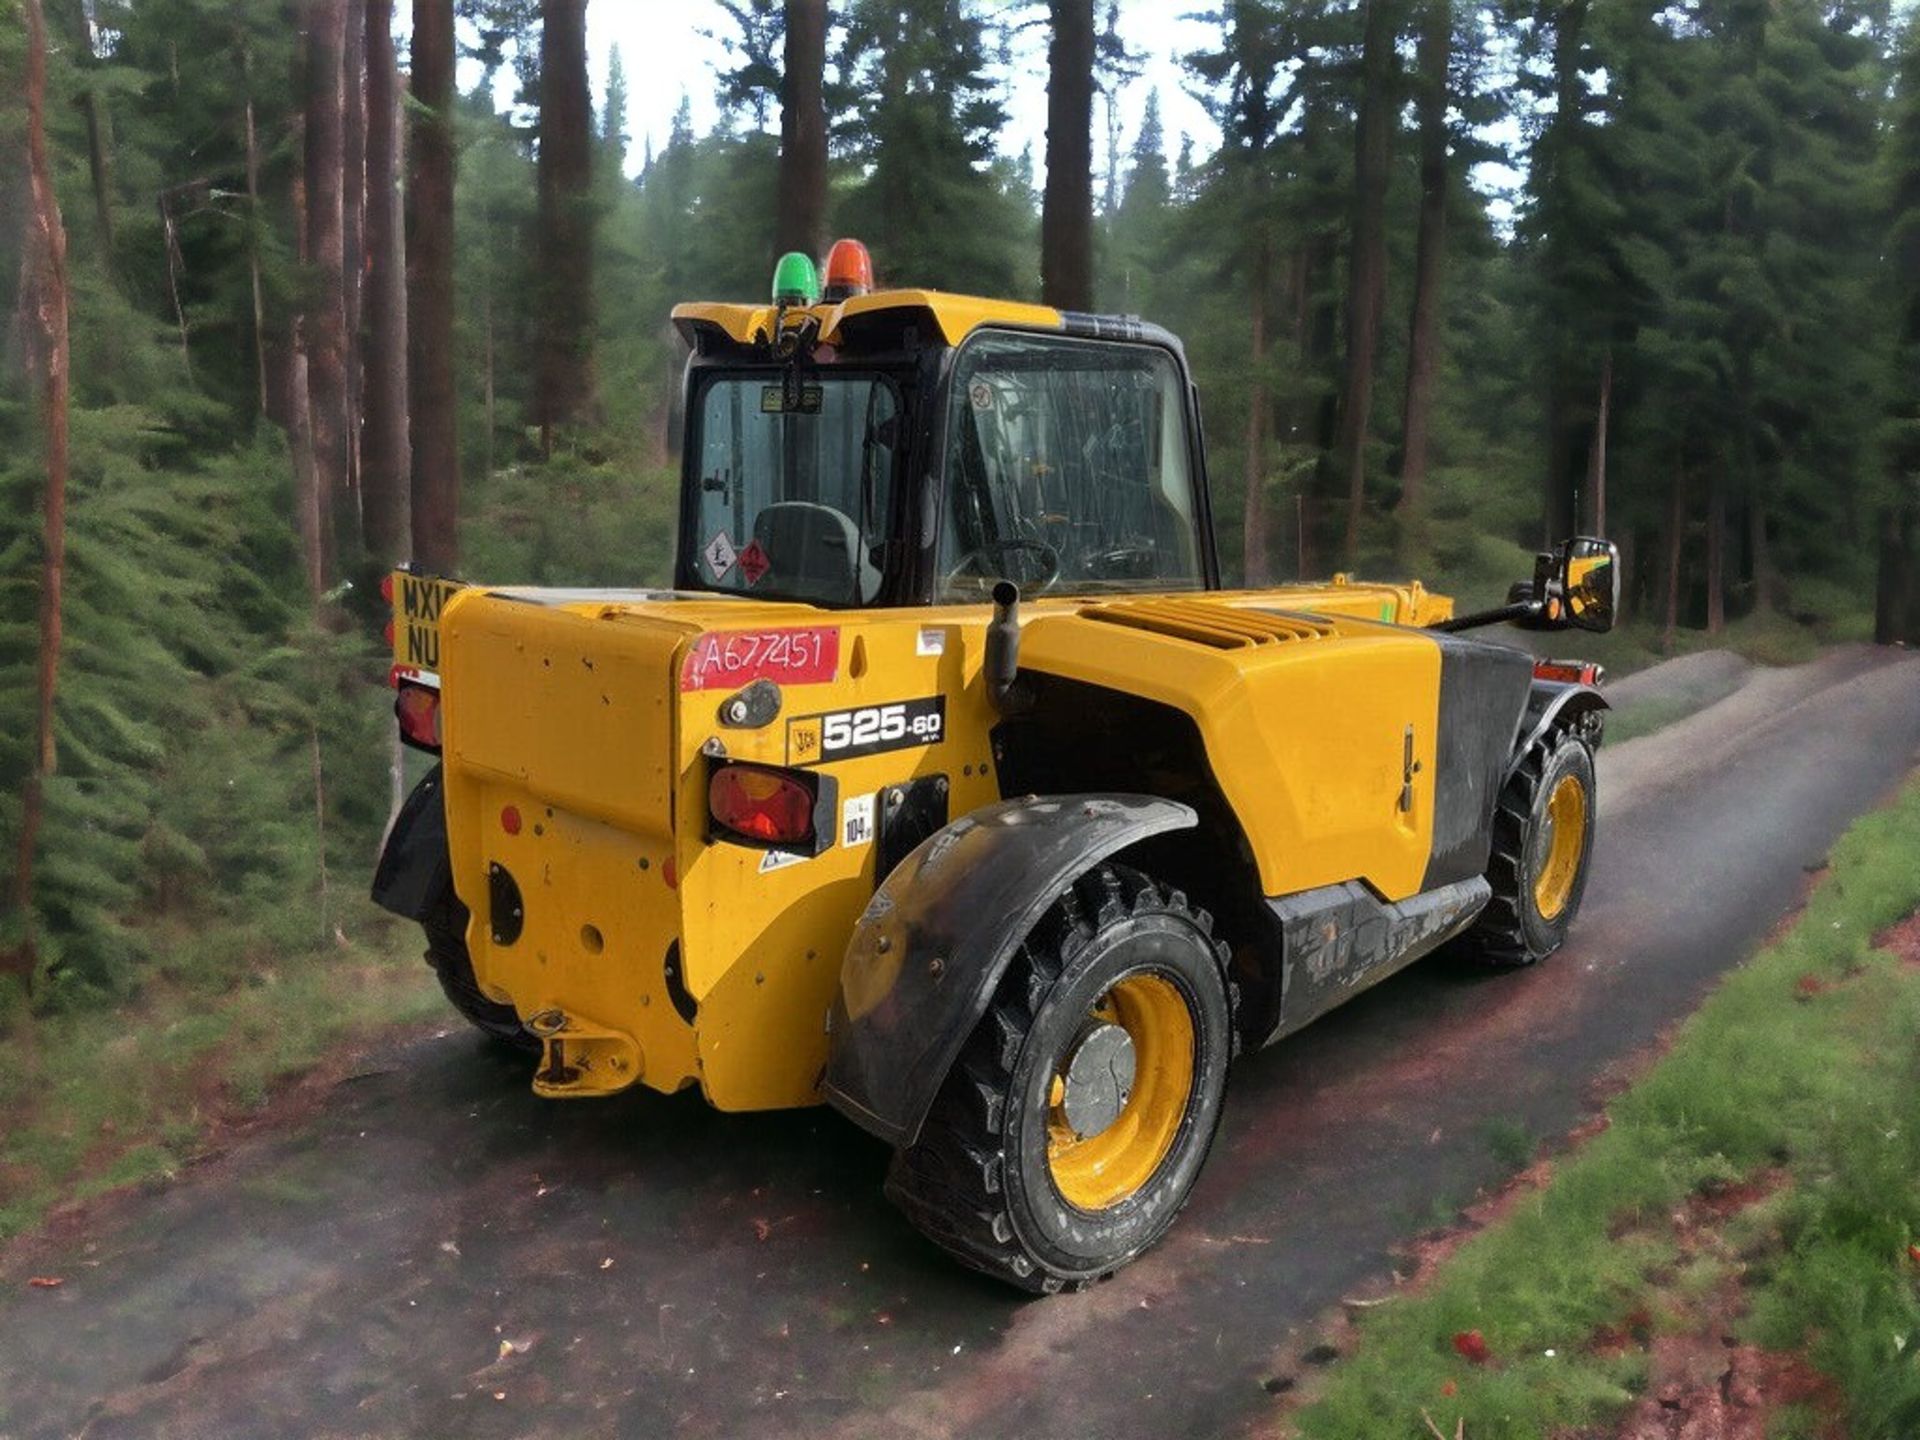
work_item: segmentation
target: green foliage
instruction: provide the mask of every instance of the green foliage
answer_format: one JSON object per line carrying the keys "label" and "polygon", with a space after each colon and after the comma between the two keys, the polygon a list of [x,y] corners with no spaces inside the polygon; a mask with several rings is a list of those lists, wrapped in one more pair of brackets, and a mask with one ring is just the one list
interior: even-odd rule
{"label": "green foliage", "polygon": [[[119,11],[107,64],[74,42],[53,51],[49,103],[57,186],[70,237],[71,447],[55,749],[34,873],[35,1008],[43,1014],[126,997],[167,968],[156,930],[180,924],[214,937],[228,924],[252,929],[289,954],[311,950],[354,915],[371,847],[385,816],[386,707],[373,637],[314,628],[291,524],[291,465],[276,431],[258,421],[248,250],[258,241],[268,304],[298,289],[269,222],[245,207],[241,130],[230,122],[251,93],[269,170],[285,163],[286,95],[290,42],[276,5],[156,0]],[[15,370],[0,381],[0,819],[0,843],[13,855],[32,750],[44,472],[37,420]],[[115,143],[106,194],[116,239],[111,257],[97,228],[77,92],[102,96]],[[177,232],[174,272],[186,318],[186,347],[169,315],[166,247],[153,224],[153,194],[167,189]],[[323,861],[339,878],[322,897]],[[325,797],[316,807],[316,747]],[[189,43],[198,64],[173,64]],[[11,80],[19,55],[0,51]],[[28,917],[0,921],[16,936]],[[19,1018],[10,998],[0,1024]]]}
{"label": "green foliage", "polygon": [[885,281],[1025,299],[1038,291],[1032,188],[1010,167],[993,163],[996,137],[1006,117],[988,73],[987,25],[970,0],[923,0],[909,7],[886,0],[854,0],[846,8],[839,68],[855,98],[850,113],[835,127],[840,145],[861,174],[837,209],[841,231],[859,235],[872,246]]}

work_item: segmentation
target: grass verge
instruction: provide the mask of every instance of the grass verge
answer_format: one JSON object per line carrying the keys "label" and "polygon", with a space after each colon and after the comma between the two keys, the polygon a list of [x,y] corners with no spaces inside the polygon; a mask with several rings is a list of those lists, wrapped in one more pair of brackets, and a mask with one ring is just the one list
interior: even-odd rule
{"label": "grass verge", "polygon": [[127,1006],[82,1010],[17,1021],[6,1039],[7,1062],[0,1073],[0,1241],[38,1225],[53,1208],[122,1186],[169,1178],[207,1145],[218,1129],[258,1113],[279,1090],[335,1052],[398,1027],[422,1024],[445,1008],[429,972],[396,928],[374,922],[356,927],[369,941],[272,959],[245,951],[246,937],[222,932],[159,936],[160,953],[185,957],[238,946],[218,963],[160,963],[157,977]]}
{"label": "grass verge", "polygon": [[[1802,1403],[1773,1411],[1770,1436],[1845,1434],[1856,1440],[1909,1440],[1920,1435],[1920,1249],[1920,1002],[1920,964],[1876,947],[1875,938],[1920,907],[1920,782],[1909,782],[1892,806],[1861,819],[1834,849],[1831,868],[1795,926],[1717,988],[1654,1071],[1610,1106],[1610,1125],[1495,1224],[1463,1244],[1418,1294],[1368,1312],[1357,1347],[1295,1423],[1313,1440],[1376,1440],[1462,1433],[1470,1440],[1611,1436],[1654,1379],[1663,1338],[1694,1327],[1710,1296],[1739,1344],[1804,1356],[1829,1382],[1825,1406]],[[1758,1197],[1718,1215],[1715,1196]],[[1700,1238],[1701,1214],[1714,1213],[1710,1243]]]}

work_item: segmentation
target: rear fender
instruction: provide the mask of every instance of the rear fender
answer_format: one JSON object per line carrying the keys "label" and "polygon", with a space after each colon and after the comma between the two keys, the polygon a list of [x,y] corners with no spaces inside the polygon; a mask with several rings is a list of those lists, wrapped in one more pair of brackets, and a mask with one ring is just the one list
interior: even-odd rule
{"label": "rear fender", "polygon": [[437,763],[408,796],[389,834],[378,863],[372,887],[372,899],[387,910],[411,920],[425,921],[452,884],[441,768]]}
{"label": "rear fender", "polygon": [[960,1049],[983,1015],[1018,945],[1067,884],[1100,861],[1153,834],[1196,826],[1196,813],[1186,805],[1153,796],[1090,794],[1001,801],[966,815],[924,841],[887,877],[855,927],[842,968],[841,985],[830,1015],[831,1043],[824,1088],[826,1100],[858,1125],[899,1148],[912,1144]]}
{"label": "rear fender", "polygon": [[1513,774],[1529,751],[1554,728],[1574,728],[1590,732],[1590,745],[1598,748],[1600,717],[1611,705],[1594,685],[1535,679],[1531,688],[1519,731],[1519,737],[1507,765],[1503,781]]}

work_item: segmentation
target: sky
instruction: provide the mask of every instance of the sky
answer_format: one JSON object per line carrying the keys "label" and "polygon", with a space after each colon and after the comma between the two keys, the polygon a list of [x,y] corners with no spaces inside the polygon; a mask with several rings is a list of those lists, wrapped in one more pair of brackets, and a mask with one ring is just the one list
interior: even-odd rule
{"label": "sky", "polygon": [[[638,171],[649,136],[656,150],[663,147],[682,94],[689,99],[696,132],[705,133],[717,118],[715,67],[727,61],[721,43],[703,32],[728,33],[733,23],[711,0],[595,0],[588,8],[589,62],[597,103],[602,102],[611,47],[619,45],[628,82],[629,168]],[[1178,55],[1207,45],[1212,38],[1209,27],[1183,18],[1193,7],[1190,0],[1121,0],[1119,27],[1124,43],[1142,59],[1142,74],[1118,95],[1123,153],[1130,149],[1149,90],[1158,87],[1169,162],[1176,155],[1183,131],[1193,136],[1197,153],[1205,154],[1217,143],[1218,132],[1199,103],[1186,93]],[[1046,57],[1044,29],[1036,26],[1018,38],[1011,66],[1003,74],[1009,120],[1002,134],[1002,148],[1012,154],[1032,143],[1037,177],[1044,174]],[[1106,117],[1097,97],[1095,115],[1096,171],[1104,169]]]}

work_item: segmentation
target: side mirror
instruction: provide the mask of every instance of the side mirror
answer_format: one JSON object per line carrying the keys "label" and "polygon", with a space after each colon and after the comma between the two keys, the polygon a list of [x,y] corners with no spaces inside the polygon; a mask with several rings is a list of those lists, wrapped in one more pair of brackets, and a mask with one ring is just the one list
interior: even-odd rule
{"label": "side mirror", "polygon": [[1610,542],[1594,537],[1575,537],[1560,544],[1557,555],[1559,588],[1564,608],[1564,622],[1573,628],[1603,634],[1613,628],[1618,613],[1621,578],[1618,548]]}
{"label": "side mirror", "polygon": [[1437,621],[1431,628],[1448,634],[1496,623],[1511,623],[1525,630],[1552,631],[1573,628],[1602,634],[1614,626],[1619,608],[1620,568],[1617,546],[1598,537],[1576,537],[1536,556],[1533,580],[1516,582],[1509,590],[1506,605]]}

